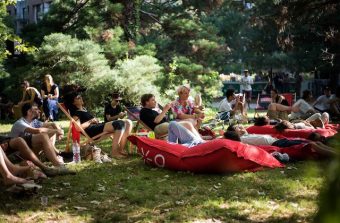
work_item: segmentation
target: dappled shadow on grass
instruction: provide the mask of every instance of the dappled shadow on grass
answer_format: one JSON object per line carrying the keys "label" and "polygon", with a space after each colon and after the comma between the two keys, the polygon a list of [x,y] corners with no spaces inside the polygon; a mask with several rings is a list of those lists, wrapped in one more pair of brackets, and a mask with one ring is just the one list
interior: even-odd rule
{"label": "dappled shadow on grass", "polygon": [[[15,199],[5,194],[0,195],[0,200],[7,200],[6,204],[2,203],[0,213],[6,216],[18,215],[27,217],[44,210],[37,218],[44,220],[75,217],[81,221],[113,221],[132,222],[140,220],[147,221],[191,221],[197,219],[219,219],[223,221],[273,222],[277,221],[288,222],[297,219],[302,220],[306,218],[310,219],[313,208],[306,213],[301,213],[293,210],[296,204],[305,209],[309,206],[315,206],[315,198],[322,181],[322,174],[317,162],[293,164],[297,169],[281,169],[269,170],[253,173],[242,173],[223,175],[206,175],[183,172],[177,172],[154,168],[144,165],[138,156],[127,159],[105,164],[96,164],[92,162],[83,162],[79,165],[75,165],[71,167],[77,170],[78,174],[74,176],[64,176],[46,180],[42,183],[43,189],[36,195],[26,200],[22,199]],[[278,210],[288,213],[282,217],[266,215],[272,204],[268,205],[268,201],[273,201],[279,205]],[[48,204],[45,208],[40,205],[40,196],[48,196]],[[246,209],[252,210],[248,213],[243,211]]]}

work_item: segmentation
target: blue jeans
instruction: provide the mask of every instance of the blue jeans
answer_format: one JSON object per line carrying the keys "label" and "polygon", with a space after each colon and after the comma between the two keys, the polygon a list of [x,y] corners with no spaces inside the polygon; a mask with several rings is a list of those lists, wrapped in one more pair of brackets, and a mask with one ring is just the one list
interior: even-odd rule
{"label": "blue jeans", "polygon": [[169,124],[168,131],[168,141],[174,143],[178,143],[188,147],[192,147],[199,144],[203,143],[204,141],[200,136],[196,135],[190,131],[186,128],[182,126],[182,125],[175,121],[171,121]]}
{"label": "blue jeans", "polygon": [[57,106],[58,100],[56,99],[44,99],[43,102],[43,108],[46,118],[49,118],[54,121],[58,120],[58,104]]}

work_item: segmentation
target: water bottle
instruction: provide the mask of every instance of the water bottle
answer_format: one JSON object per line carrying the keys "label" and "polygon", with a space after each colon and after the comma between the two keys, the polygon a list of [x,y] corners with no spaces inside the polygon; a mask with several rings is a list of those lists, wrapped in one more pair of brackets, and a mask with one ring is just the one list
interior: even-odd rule
{"label": "water bottle", "polygon": [[75,163],[79,163],[81,161],[80,152],[80,147],[78,142],[76,141],[74,141],[72,146],[73,156],[73,162]]}
{"label": "water bottle", "polygon": [[169,110],[167,116],[168,116],[168,120],[169,122],[173,120],[174,120],[174,116],[171,110]]}

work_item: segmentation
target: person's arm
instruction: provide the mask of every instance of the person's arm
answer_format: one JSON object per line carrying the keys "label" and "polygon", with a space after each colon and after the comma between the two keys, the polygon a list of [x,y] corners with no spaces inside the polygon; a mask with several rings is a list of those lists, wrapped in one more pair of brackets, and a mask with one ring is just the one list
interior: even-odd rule
{"label": "person's arm", "polygon": [[110,114],[106,114],[105,116],[108,121],[112,121],[117,120],[120,116],[122,112],[116,115],[112,116]]}
{"label": "person's arm", "polygon": [[41,90],[41,95],[43,99],[47,98],[49,96],[46,95],[44,90],[42,88]]}
{"label": "person's arm", "polygon": [[[97,124],[98,122],[99,121],[95,118],[92,119],[83,123],[80,123],[80,120],[78,116],[73,116],[73,119],[80,125],[82,129],[86,129],[87,128],[92,124]],[[77,127],[79,126],[76,126],[76,128],[79,132],[80,131],[82,130]]]}
{"label": "person's arm", "polygon": [[57,85],[56,88],[54,90],[54,95],[49,95],[49,98],[52,99],[58,99],[59,97],[59,89]]}
{"label": "person's arm", "polygon": [[63,135],[64,134],[62,129],[53,129],[44,127],[38,128],[31,127],[27,127],[25,130],[25,132],[33,134],[47,133],[47,134],[51,135],[55,134],[59,135]]}
{"label": "person's arm", "polygon": [[284,98],[281,94],[279,97],[279,99],[277,103],[280,104],[281,104]]}
{"label": "person's arm", "polygon": [[312,107],[313,107],[320,102],[321,98],[321,96],[319,97],[313,102]]}
{"label": "person's arm", "polygon": [[154,120],[154,123],[158,124],[159,123],[162,121],[166,114],[169,110],[171,107],[171,103],[167,103],[169,104],[166,104],[163,108],[162,112],[157,116],[156,117]]}
{"label": "person's arm", "polygon": [[32,104],[34,100],[34,98],[36,94],[36,92],[30,88],[28,88],[25,92],[23,99],[24,99],[27,93],[30,97],[30,99],[28,100],[22,101],[21,104],[25,104],[28,103]]}

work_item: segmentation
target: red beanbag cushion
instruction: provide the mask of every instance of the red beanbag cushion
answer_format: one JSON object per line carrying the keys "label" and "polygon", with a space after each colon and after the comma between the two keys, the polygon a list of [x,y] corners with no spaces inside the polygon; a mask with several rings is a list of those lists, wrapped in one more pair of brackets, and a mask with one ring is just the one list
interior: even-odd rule
{"label": "red beanbag cushion", "polygon": [[171,144],[165,141],[152,139],[144,137],[128,136],[130,141],[137,146],[138,152],[143,158],[145,163],[155,166],[178,171],[187,171],[203,173],[217,173],[238,172],[246,170],[255,171],[263,167],[268,167],[272,168],[279,167],[283,167],[283,165],[268,153],[260,148],[225,139],[219,139],[208,141],[205,143],[189,148],[179,144]]}
{"label": "red beanbag cushion", "polygon": [[268,134],[274,137],[279,138],[308,138],[311,133],[314,132],[318,133],[323,136],[328,137],[335,135],[337,133],[336,128],[334,125],[326,125],[326,129],[317,128],[319,129],[287,129],[282,132],[278,132],[274,127],[273,125],[266,125],[264,126],[252,126],[247,128],[247,132],[251,134]]}

